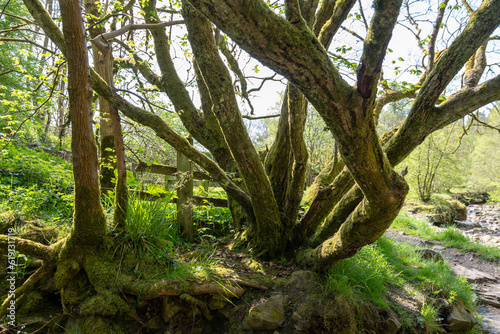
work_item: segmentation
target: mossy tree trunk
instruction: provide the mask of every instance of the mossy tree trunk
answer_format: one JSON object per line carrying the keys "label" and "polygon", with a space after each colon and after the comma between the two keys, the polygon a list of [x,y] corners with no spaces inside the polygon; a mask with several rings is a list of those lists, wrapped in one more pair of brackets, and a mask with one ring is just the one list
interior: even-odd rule
{"label": "mossy tree trunk", "polygon": [[[103,97],[99,97],[100,131],[100,184],[101,188],[111,188],[115,187],[115,198],[113,219],[115,226],[123,226],[126,215],[128,203],[128,191],[126,179],[125,150],[119,114],[117,109]],[[92,46],[95,67],[96,71],[106,82],[109,86],[113,87],[113,55],[111,47],[99,48],[94,44]],[[101,34],[106,32],[103,25],[97,22],[100,16],[98,4],[95,0],[85,0],[85,7],[89,17],[89,22],[91,25],[89,31],[91,38],[95,38]],[[113,185],[112,179],[116,179],[116,185]],[[115,169],[117,173],[115,178]]]}
{"label": "mossy tree trunk", "polygon": [[[192,0],[191,3],[250,54],[286,77],[301,90],[322,116],[338,142],[340,154],[347,169],[333,181],[332,190],[326,197],[334,197],[327,212],[336,205],[355,183],[364,197],[353,211],[347,209],[347,219],[341,223],[330,239],[325,240],[317,250],[303,254],[303,263],[315,267],[327,267],[346,257],[350,256],[366,244],[375,241],[390,224],[401,207],[407,191],[406,183],[392,168],[397,159],[387,159],[382,149],[382,145],[376,135],[374,122],[375,94],[382,63],[400,7],[401,1],[379,1],[375,3],[375,12],[365,40],[363,53],[357,73],[357,86],[351,89],[332,65],[320,43],[342,21],[341,15],[333,15],[328,23],[319,30],[318,41],[308,29],[299,9],[299,1],[286,1],[287,21],[274,15],[264,4],[226,0],[216,1]],[[432,108],[446,85],[458,69],[444,69],[439,60],[430,76],[440,75],[441,82],[425,81],[420,103],[418,96],[413,109],[422,114],[422,108]],[[483,13],[484,25],[478,23],[475,18],[471,18],[471,25],[476,27],[475,34],[469,31],[465,34],[477,39],[478,34],[483,37],[470,48],[477,49],[498,25],[498,18],[492,14],[497,5],[490,4],[491,8],[477,11]],[[421,117],[417,120],[424,123],[407,130],[404,125],[386,146],[390,149],[399,139],[401,134],[408,130],[407,138],[414,138],[416,145],[408,145],[403,151],[410,152],[429,133],[435,129],[436,123]],[[470,50],[461,57],[453,56],[456,64],[462,65],[474,53]],[[338,9],[348,6],[348,2],[334,5]],[[424,136],[417,139],[413,136],[419,132]],[[450,122],[454,116],[447,115],[446,122]],[[447,54],[454,55],[457,48]],[[356,198],[359,192],[349,196]],[[431,92],[430,87],[439,88]],[[410,117],[411,122],[418,121]]]}
{"label": "mossy tree trunk", "polygon": [[83,25],[81,12],[77,2],[60,1],[64,35],[73,37],[66,40],[66,56],[68,60],[68,86],[72,132],[72,141],[71,145],[73,158],[73,170],[75,185],[74,216],[71,237],[79,247],[84,246],[96,246],[100,245],[107,229],[104,211],[101,205],[100,194],[97,152],[92,129],[92,90],[90,84],[90,78],[85,35],[85,29]]}

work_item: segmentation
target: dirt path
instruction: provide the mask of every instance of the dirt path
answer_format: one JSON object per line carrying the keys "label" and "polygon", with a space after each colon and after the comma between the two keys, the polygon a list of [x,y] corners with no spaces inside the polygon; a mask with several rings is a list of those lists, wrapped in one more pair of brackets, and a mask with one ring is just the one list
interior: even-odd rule
{"label": "dirt path", "polygon": [[467,279],[475,290],[481,306],[477,315],[483,319],[483,333],[500,334],[500,264],[485,261],[475,256],[469,252],[461,252],[453,248],[444,248],[438,241],[430,240],[425,240],[411,235],[407,235],[403,232],[390,229],[386,233],[387,236],[393,239],[431,249],[441,254],[448,262],[456,274]]}

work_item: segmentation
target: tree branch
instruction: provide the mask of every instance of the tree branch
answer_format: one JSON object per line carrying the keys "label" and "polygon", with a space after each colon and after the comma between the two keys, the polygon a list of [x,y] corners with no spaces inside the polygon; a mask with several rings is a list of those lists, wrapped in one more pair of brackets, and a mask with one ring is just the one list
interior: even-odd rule
{"label": "tree branch", "polygon": [[57,53],[52,50],[47,48],[37,43],[26,38],[12,38],[0,37],[0,41],[5,42],[13,42],[26,43],[31,44],[43,50],[52,54],[56,54]]}
{"label": "tree branch", "polygon": [[332,15],[328,21],[323,25],[321,29],[317,34],[318,38],[323,45],[324,45],[327,50],[329,46],[333,37],[341,26],[342,22],[346,19],[348,14],[354,5],[355,0],[340,0],[335,2],[335,7],[333,8]]}
{"label": "tree branch", "polygon": [[429,57],[428,62],[428,71],[429,73],[432,69],[435,61],[434,57],[435,53],[435,45],[438,33],[439,33],[443,19],[446,8],[447,5],[449,0],[443,0],[439,6],[438,9],[438,16],[437,16],[429,42],[429,49],[428,53]]}
{"label": "tree branch", "polygon": [[402,2],[401,0],[383,0],[375,2],[375,13],[371,22],[365,40],[363,52],[357,71],[357,90],[363,98],[368,98],[376,92],[376,87],[382,66],[382,63],[386,53],[387,47],[392,36],[392,32],[396,23]]}
{"label": "tree branch", "polygon": [[114,92],[111,89],[98,74],[91,70],[91,75],[92,87],[98,94],[102,96],[111,103],[125,115],[135,121],[152,129],[156,132],[157,136],[163,139],[190,159],[209,172],[213,179],[217,182],[247,210],[252,210],[250,199],[247,194],[231,181],[220,167],[212,160],[194,148],[188,141],[173,130],[168,125],[162,118],[143,109],[134,106]]}
{"label": "tree branch", "polygon": [[157,29],[185,23],[183,20],[178,20],[178,21],[174,21],[158,23],[138,24],[130,24],[123,27],[114,31],[109,32],[101,34],[97,36],[91,40],[102,52],[106,52],[107,48],[107,40],[121,35],[129,31],[144,29]]}

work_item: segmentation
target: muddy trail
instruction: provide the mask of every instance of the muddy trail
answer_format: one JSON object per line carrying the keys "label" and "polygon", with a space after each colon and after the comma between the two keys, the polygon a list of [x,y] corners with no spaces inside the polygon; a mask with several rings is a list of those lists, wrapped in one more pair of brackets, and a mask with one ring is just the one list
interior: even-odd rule
{"label": "muddy trail", "polygon": [[[466,278],[475,291],[480,307],[477,314],[482,320],[482,333],[500,334],[500,263],[495,263],[481,259],[470,252],[465,252],[452,248],[442,246],[439,241],[422,239],[412,235],[408,235],[403,232],[390,229],[385,233],[390,238],[433,250],[444,257],[457,275]],[[468,213],[466,221],[457,222],[457,227],[473,241],[478,241],[483,244],[500,247],[500,205],[471,205],[467,207]]]}

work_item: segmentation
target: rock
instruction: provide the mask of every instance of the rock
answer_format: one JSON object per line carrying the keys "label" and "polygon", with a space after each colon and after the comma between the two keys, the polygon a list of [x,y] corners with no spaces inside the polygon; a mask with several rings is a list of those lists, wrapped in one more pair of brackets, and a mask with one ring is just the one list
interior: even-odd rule
{"label": "rock", "polygon": [[221,309],[225,307],[227,303],[227,298],[219,294],[214,294],[211,299],[209,305],[208,303],[208,308],[211,310],[217,310]]}
{"label": "rock", "polygon": [[439,253],[432,249],[420,249],[416,251],[422,258],[428,260],[432,260],[436,262],[443,262],[444,260],[443,256]]}
{"label": "rock", "polygon": [[479,292],[479,300],[484,304],[492,306],[498,308],[500,308],[500,292],[498,291],[490,291],[488,292]]}
{"label": "rock", "polygon": [[482,272],[478,270],[471,268],[470,269],[457,264],[452,264],[452,269],[455,274],[459,276],[461,276],[472,282],[476,282],[493,281],[496,279],[492,276],[487,273]]}
{"label": "rock", "polygon": [[165,325],[165,324],[161,316],[156,316],[152,318],[146,323],[146,328],[150,330],[158,330],[164,327]]}
{"label": "rock", "polygon": [[243,330],[274,330],[283,324],[285,311],[284,308],[284,297],[281,295],[276,295],[258,304],[250,309],[244,320],[243,325]]}
{"label": "rock", "polygon": [[293,312],[292,316],[292,320],[296,322],[300,320],[302,317],[299,313],[295,312]]}
{"label": "rock", "polygon": [[315,287],[317,278],[315,273],[310,271],[296,271],[292,273],[290,281],[290,287],[300,290],[304,291],[313,289]]}
{"label": "rock", "polygon": [[163,320],[167,323],[169,323],[172,319],[181,309],[181,308],[173,299],[168,297],[167,295],[163,300],[162,309],[162,316]]}
{"label": "rock", "polygon": [[447,320],[450,324],[447,330],[454,331],[466,331],[472,329],[477,323],[476,317],[469,312],[463,305],[459,304],[452,305],[451,313],[448,315]]}
{"label": "rock", "polygon": [[81,304],[80,309],[80,315],[95,315],[110,316],[114,316],[118,314],[127,314],[131,309],[129,305],[122,299],[116,294],[108,290],[105,290],[101,292],[88,298]]}
{"label": "rock", "polygon": [[396,334],[402,326],[400,322],[392,315],[388,319],[383,326],[383,330],[382,333],[385,334]]}

